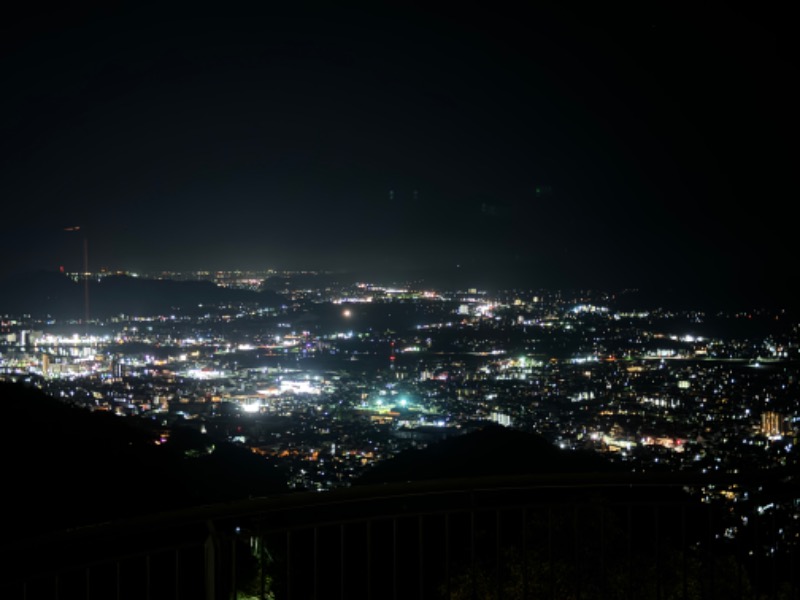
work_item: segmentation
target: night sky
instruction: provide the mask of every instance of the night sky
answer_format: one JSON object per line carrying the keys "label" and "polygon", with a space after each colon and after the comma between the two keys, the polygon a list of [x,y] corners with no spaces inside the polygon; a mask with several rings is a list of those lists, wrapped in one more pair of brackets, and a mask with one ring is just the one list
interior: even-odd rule
{"label": "night sky", "polygon": [[[467,273],[476,283],[510,282],[535,286],[635,286],[658,282],[738,289],[746,285],[785,289],[793,282],[795,184],[790,179],[796,130],[796,65],[789,56],[789,14],[747,12],[719,3],[697,12],[670,7],[512,10],[467,3],[453,8],[314,6],[289,2],[258,11],[144,10],[120,2],[106,7],[19,16],[2,22],[0,120],[1,274],[80,267],[85,231],[91,269],[344,269],[389,275],[426,271]],[[78,224],[82,233],[63,231]]]}

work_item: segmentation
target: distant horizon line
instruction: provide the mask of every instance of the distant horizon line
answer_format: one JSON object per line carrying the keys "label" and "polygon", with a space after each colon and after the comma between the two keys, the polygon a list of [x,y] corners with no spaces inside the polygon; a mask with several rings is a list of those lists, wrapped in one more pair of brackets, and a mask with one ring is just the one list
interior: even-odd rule
{"label": "distant horizon line", "polygon": [[[565,281],[563,276],[525,272],[514,273],[498,271],[476,265],[465,268],[458,266],[449,267],[427,266],[413,268],[401,267],[383,269],[372,267],[350,268],[269,267],[255,268],[113,269],[88,270],[89,276],[102,278],[114,275],[155,279],[249,277],[266,279],[270,277],[340,277],[350,279],[346,283],[362,283],[386,285],[419,285],[436,289],[457,290],[478,289],[486,291],[523,290],[535,290],[577,292],[638,293],[690,296],[700,300],[728,300],[760,304],[767,300],[771,303],[794,304],[797,298],[786,285],[786,280],[755,281],[750,284],[744,279],[729,281],[713,277],[705,278],[666,278],[661,280],[653,274],[638,281],[622,281],[617,277],[609,276],[607,281],[601,282],[577,278],[573,281]],[[10,281],[39,273],[60,274],[78,281],[84,274],[81,270],[39,267],[0,272],[0,281]]]}

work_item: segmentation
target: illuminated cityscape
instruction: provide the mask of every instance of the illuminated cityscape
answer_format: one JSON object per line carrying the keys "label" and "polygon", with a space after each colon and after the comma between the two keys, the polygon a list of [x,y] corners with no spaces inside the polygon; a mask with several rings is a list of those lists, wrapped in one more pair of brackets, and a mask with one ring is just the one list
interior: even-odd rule
{"label": "illuminated cityscape", "polygon": [[[150,445],[178,451],[186,467],[221,453],[226,444],[245,450],[281,475],[289,494],[323,492],[325,497],[386,476],[385,465],[412,481],[428,472],[422,463],[397,462],[411,453],[495,429],[537,435],[560,453],[601,456],[611,470],[640,482],[679,476],[691,500],[723,512],[708,534],[732,547],[741,547],[762,529],[772,532],[750,561],[782,560],[794,554],[800,539],[800,500],[762,482],[764,476],[791,483],[798,466],[800,322],[786,309],[718,310],[678,309],[646,303],[635,289],[616,292],[421,288],[412,284],[334,283],[323,273],[270,272],[208,272],[91,276],[96,315],[88,324],[81,318],[57,318],[51,314],[4,314],[0,323],[0,381],[34,387],[76,409],[110,415],[147,431]],[[190,285],[198,281],[225,296],[216,302],[180,302],[165,311],[120,312],[103,289],[124,284],[130,297],[138,284],[149,295],[157,285]],[[542,460],[544,450],[496,449],[476,440],[472,466],[456,463],[438,477],[485,475],[479,462],[502,474]],[[77,276],[60,275],[80,298],[85,283]],[[248,538],[252,549],[265,542],[258,536]]]}
{"label": "illuminated cityscape", "polygon": [[[286,468],[293,490],[327,490],[349,485],[373,465],[401,452],[493,423],[540,434],[562,449],[591,449],[635,472],[659,471],[736,473],[740,470],[780,468],[796,464],[798,425],[797,385],[798,325],[785,310],[719,311],[621,308],[636,291],[606,292],[501,291],[417,289],[411,285],[385,286],[361,282],[350,285],[315,287],[306,281],[301,289],[290,285],[261,304],[256,301],[177,306],[165,313],[119,314],[85,323],[39,315],[3,316],[0,373],[4,380],[27,382],[76,406],[147,420],[163,430],[165,444],[171,428],[180,425],[244,446]],[[211,278],[219,288],[256,290],[280,273],[172,273],[176,279]],[[102,291],[104,277],[92,286]]]}
{"label": "illuminated cityscape", "polygon": [[793,204],[796,113],[792,19],[775,7],[551,5],[497,7],[469,2],[450,5],[290,3],[207,8],[114,3],[21,11],[0,22],[4,91],[0,100],[0,392],[4,421],[0,453],[7,461],[7,541],[0,545],[0,598],[260,598],[482,598],[799,598],[800,496],[798,481],[800,327]]}

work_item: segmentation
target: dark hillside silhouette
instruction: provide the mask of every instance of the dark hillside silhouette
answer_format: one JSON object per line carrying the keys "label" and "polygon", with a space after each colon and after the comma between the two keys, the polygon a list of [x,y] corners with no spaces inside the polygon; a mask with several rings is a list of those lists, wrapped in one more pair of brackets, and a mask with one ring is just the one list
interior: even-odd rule
{"label": "dark hillside silhouette", "polygon": [[555,447],[541,436],[507,428],[497,425],[489,425],[481,429],[464,435],[449,438],[420,450],[410,450],[380,464],[363,475],[357,483],[364,484],[458,478],[483,477],[503,475],[523,475],[553,473],[607,472],[614,470],[614,466],[597,454],[587,452],[563,451]]}
{"label": "dark hillside silhouette", "polygon": [[8,383],[0,383],[0,408],[3,412],[3,431],[0,437],[0,451],[4,462],[3,485],[5,506],[12,537],[29,537],[40,533],[172,509],[272,494],[286,490],[284,476],[265,460],[246,449],[226,442],[205,440],[202,451],[179,439],[173,444],[155,445],[155,437],[135,420],[73,407],[45,395],[37,389]]}

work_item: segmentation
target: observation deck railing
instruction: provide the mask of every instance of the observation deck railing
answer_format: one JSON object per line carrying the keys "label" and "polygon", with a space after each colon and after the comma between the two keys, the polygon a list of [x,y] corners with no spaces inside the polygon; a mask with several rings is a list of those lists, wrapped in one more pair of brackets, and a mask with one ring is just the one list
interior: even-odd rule
{"label": "observation deck railing", "polygon": [[740,483],[658,477],[645,480],[594,474],[436,481],[346,488],[324,493],[299,493],[196,508],[87,527],[4,545],[0,599],[106,600],[319,599],[547,599],[800,598],[797,522],[793,515],[770,509],[757,519],[744,519],[724,497]]}

